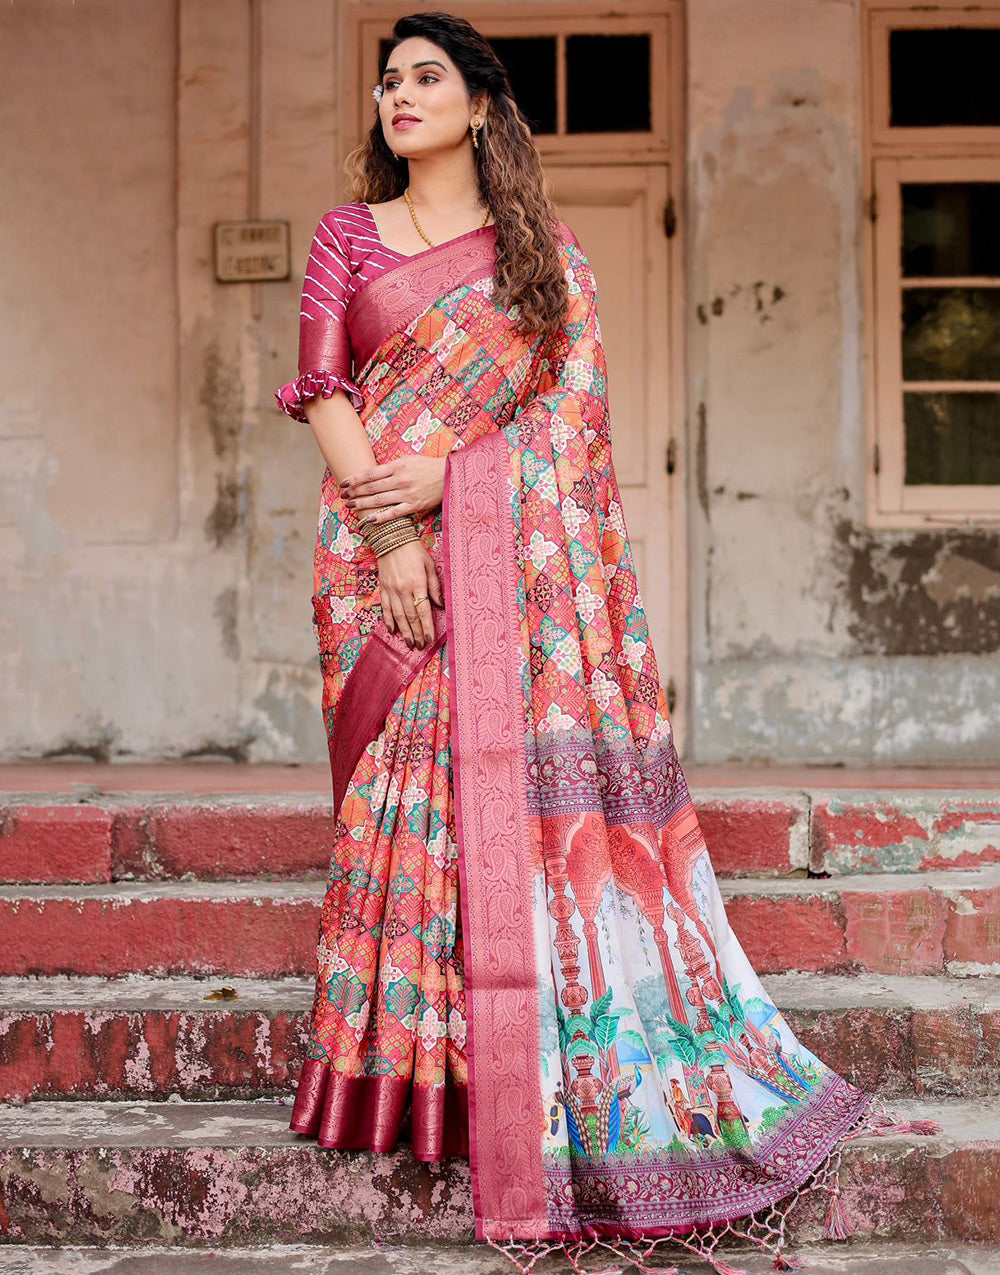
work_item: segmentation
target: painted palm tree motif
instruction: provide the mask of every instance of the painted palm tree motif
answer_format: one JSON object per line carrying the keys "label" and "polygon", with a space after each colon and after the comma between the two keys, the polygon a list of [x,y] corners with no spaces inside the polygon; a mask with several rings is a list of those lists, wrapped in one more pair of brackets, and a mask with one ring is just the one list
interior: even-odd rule
{"label": "painted palm tree motif", "polygon": [[[567,1017],[557,1005],[560,1050],[580,1073],[567,1089],[557,1088],[556,1097],[564,1105],[571,1147],[580,1154],[590,1157],[613,1154],[621,1149],[623,1141],[629,1148],[641,1141],[645,1133],[640,1114],[627,1103],[627,1097],[642,1084],[641,1070],[635,1065],[627,1074],[612,1066],[610,1061],[622,1018],[634,1011],[627,1008],[612,1009],[613,991],[610,987],[591,1006],[589,1015],[578,1013]],[[591,1074],[595,1062],[600,1066],[601,1074],[608,1077],[607,1083],[598,1082]]]}

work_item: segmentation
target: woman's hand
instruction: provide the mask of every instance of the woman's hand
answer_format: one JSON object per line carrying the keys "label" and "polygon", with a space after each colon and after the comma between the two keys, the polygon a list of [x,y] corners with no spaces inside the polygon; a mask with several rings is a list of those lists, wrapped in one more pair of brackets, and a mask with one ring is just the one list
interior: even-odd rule
{"label": "woman's hand", "polygon": [[420,515],[442,503],[446,458],[412,454],[372,467],[340,481],[341,493],[348,507],[356,510],[363,518],[377,524],[404,514]]}
{"label": "woman's hand", "polygon": [[383,621],[391,631],[400,633],[410,647],[427,647],[435,636],[431,602],[444,606],[443,591],[433,560],[421,541],[410,541],[378,557],[378,567]]}

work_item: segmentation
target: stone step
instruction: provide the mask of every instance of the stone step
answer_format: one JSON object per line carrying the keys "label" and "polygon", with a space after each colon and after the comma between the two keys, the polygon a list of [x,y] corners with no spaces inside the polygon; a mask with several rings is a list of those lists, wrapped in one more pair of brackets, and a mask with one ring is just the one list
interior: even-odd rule
{"label": "stone step", "polygon": [[810,865],[813,871],[844,874],[936,871],[977,867],[1000,862],[1000,794],[993,792],[848,792],[815,794],[811,802]]}
{"label": "stone step", "polygon": [[867,874],[808,879],[744,879],[719,882],[731,924],[759,975],[792,970],[835,973],[867,971],[890,974],[948,974],[960,977],[1000,973],[1000,868],[992,866],[972,871],[928,872],[917,874]]}
{"label": "stone step", "polygon": [[[256,1248],[198,1250],[158,1247],[89,1249],[8,1247],[0,1257],[2,1275],[161,1275],[296,1275],[297,1271],[315,1275],[514,1275],[516,1267],[486,1244],[415,1245],[367,1244],[333,1248],[316,1245],[278,1245]],[[813,1275],[942,1275],[1000,1275],[1000,1248],[958,1243],[829,1243],[797,1246],[795,1253]],[[676,1246],[666,1245],[655,1251],[648,1265],[652,1271],[676,1264],[680,1275],[710,1275],[710,1266],[690,1258]],[[768,1257],[727,1248],[727,1254],[751,1275],[771,1275],[773,1267]],[[569,1265],[560,1255],[539,1260],[532,1275],[568,1275]],[[586,1270],[607,1269],[607,1253],[601,1261],[584,1265]]]}
{"label": "stone step", "polygon": [[[173,882],[0,886],[0,975],[99,975],[195,973],[261,977],[311,973],[323,886],[315,881]],[[970,975],[1000,973],[1000,865],[971,871],[825,878],[744,878],[720,882],[732,924],[758,973],[800,971]]]}
{"label": "stone step", "polygon": [[0,975],[53,974],[97,975],[198,973],[267,978],[313,972],[323,884],[315,881],[167,882],[85,885],[0,886]]}
{"label": "stone step", "polygon": [[[289,1095],[303,1057],[313,979],[225,980],[235,1000],[206,1000],[222,982],[187,977],[106,979],[57,977],[0,980],[0,1101],[40,1098],[164,1099],[174,1093],[192,1101]],[[890,1096],[917,1094],[940,1096],[1000,1095],[1000,978],[955,980],[943,977],[855,976],[785,974],[766,976],[766,988],[805,1045],[858,1086]]]}
{"label": "stone step", "polygon": [[[193,876],[203,880],[326,877],[333,831],[330,794],[290,792],[266,794],[95,794],[82,803],[68,793],[0,795],[0,880],[12,883],[96,883],[123,880],[167,880]],[[1000,797],[994,792],[924,790],[907,792],[722,788],[694,790],[694,800],[718,875],[788,875],[807,871],[840,873],[938,871],[1000,863]]]}
{"label": "stone step", "polygon": [[[136,1242],[227,1246],[279,1242],[356,1243],[375,1239],[387,1242],[472,1240],[473,1221],[467,1160],[453,1159],[430,1165],[417,1162],[404,1145],[388,1155],[330,1152],[288,1131],[289,1109],[273,1102],[208,1104],[179,1102],[127,1104],[44,1102],[0,1109],[0,1183],[10,1219],[8,1239],[27,1244],[119,1244]],[[1000,1215],[994,1206],[1000,1175],[1000,1098],[965,1100],[918,1100],[894,1104],[901,1118],[937,1119],[943,1130],[936,1138],[901,1134],[849,1143],[843,1176],[844,1202],[858,1239],[958,1238],[995,1244],[1000,1238]],[[800,1201],[791,1220],[791,1235],[805,1242],[820,1236],[824,1199]]]}

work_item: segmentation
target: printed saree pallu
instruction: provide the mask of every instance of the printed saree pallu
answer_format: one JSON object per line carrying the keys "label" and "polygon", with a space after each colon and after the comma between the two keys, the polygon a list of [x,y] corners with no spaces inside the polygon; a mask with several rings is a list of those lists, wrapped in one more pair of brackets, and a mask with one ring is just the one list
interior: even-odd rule
{"label": "printed saree pallu", "polygon": [[364,402],[361,415],[379,463],[413,452],[447,457],[443,506],[417,520],[423,541],[439,566],[445,597],[431,647],[412,651],[380,621],[377,566],[328,471],[321,498],[314,595],[337,818],[335,846],[323,911],[309,1054],[298,1089],[291,1127],[330,1146],[391,1150],[407,1117],[415,1156],[469,1155],[477,1234],[519,1261],[555,1246],[577,1255],[596,1242],[632,1259],[663,1238],[674,1238],[727,1271],[714,1249],[721,1234],[740,1233],[782,1258],[785,1212],[803,1188],[820,1186],[832,1193],[829,1234],[844,1233],[835,1172],[845,1137],[889,1124],[871,1102],[801,1045],[762,987],[729,924],[677,755],[636,576],[612,459],[606,374],[592,270],[573,233],[560,223],[560,248],[570,291],[570,313],[555,336],[526,338],[494,300],[495,230],[489,226],[402,261],[362,286],[346,315]]}

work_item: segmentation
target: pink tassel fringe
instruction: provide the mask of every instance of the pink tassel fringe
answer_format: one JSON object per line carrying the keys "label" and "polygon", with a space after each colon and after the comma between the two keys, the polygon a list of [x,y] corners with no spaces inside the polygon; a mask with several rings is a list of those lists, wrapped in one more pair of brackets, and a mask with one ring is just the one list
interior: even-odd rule
{"label": "pink tassel fringe", "polygon": [[832,1195],[831,1201],[823,1229],[823,1233],[826,1238],[837,1240],[843,1240],[854,1234],[855,1229],[848,1219],[839,1191]]}
{"label": "pink tassel fringe", "polygon": [[[505,1245],[489,1239],[490,1245],[507,1256],[520,1275],[532,1275],[537,1260],[552,1253],[565,1257],[573,1275],[625,1275],[626,1269],[638,1270],[641,1275],[679,1275],[676,1267],[652,1269],[644,1263],[661,1243],[675,1242],[713,1267],[717,1275],[749,1275],[746,1271],[715,1256],[716,1244],[726,1236],[750,1243],[773,1256],[773,1270],[787,1272],[801,1269],[808,1264],[784,1252],[786,1220],[796,1200],[811,1190],[827,1190],[831,1199],[823,1228],[824,1238],[843,1241],[856,1232],[844,1206],[839,1184],[839,1168],[843,1144],[858,1138],[904,1134],[931,1136],[941,1132],[941,1126],[933,1120],[898,1120],[886,1107],[884,1101],[878,1098],[813,1173],[810,1179],[766,1214],[737,1224],[737,1220],[689,1234],[638,1241],[599,1239],[569,1243],[546,1241],[530,1243],[509,1240]],[[624,1265],[587,1270],[582,1261],[597,1248],[611,1254]]]}

